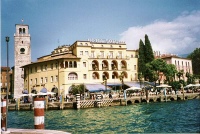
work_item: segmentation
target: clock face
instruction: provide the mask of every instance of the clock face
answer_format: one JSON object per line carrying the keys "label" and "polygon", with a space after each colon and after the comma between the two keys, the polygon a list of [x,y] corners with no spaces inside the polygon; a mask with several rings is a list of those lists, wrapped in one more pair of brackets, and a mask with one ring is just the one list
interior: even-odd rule
{"label": "clock face", "polygon": [[25,54],[25,48],[20,48],[20,54]]}

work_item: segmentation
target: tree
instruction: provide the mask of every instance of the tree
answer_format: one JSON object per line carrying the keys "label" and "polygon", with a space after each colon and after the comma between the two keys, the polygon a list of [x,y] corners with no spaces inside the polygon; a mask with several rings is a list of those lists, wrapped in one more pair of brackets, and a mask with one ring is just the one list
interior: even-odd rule
{"label": "tree", "polygon": [[193,73],[195,75],[200,75],[200,68],[199,70],[200,64],[200,48],[196,48],[192,53],[187,56],[188,59],[189,57],[192,61],[192,65]]}
{"label": "tree", "polygon": [[140,38],[139,47],[139,52],[138,65],[138,72],[144,74],[145,70],[145,54],[144,56],[145,47],[143,42]]}
{"label": "tree", "polygon": [[73,95],[80,94],[84,94],[84,89],[85,91],[84,87],[85,88],[84,84],[76,85],[73,84],[72,87],[72,91],[71,91]]}
{"label": "tree", "polygon": [[119,76],[119,78],[122,83],[122,88],[120,88],[124,90],[123,87],[124,83],[124,79],[125,75],[124,72],[121,72]]}
{"label": "tree", "polygon": [[180,82],[180,78],[183,77],[184,71],[185,70],[181,70],[176,73],[178,74],[176,74],[179,79]]}
{"label": "tree", "polygon": [[170,83],[174,81],[175,79],[175,75],[177,72],[176,66],[172,64],[167,64],[167,69],[165,73],[166,79],[167,82]]}
{"label": "tree", "polygon": [[145,33],[145,49],[144,53],[145,57],[145,63],[148,63],[154,60],[154,56],[151,44],[149,39],[147,35]]}

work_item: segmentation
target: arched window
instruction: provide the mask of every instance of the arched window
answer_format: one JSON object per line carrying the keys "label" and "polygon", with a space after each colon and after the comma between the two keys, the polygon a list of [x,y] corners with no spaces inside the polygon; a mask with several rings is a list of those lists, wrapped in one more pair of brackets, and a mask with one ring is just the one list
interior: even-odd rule
{"label": "arched window", "polygon": [[22,29],[20,27],[19,29],[19,34],[23,33],[22,32]]}
{"label": "arched window", "polygon": [[77,68],[77,63],[78,62],[74,61],[74,68]]}
{"label": "arched window", "polygon": [[23,28],[23,34],[25,34],[25,28]]}
{"label": "arched window", "polygon": [[69,68],[72,68],[72,61],[70,61],[69,64]]}
{"label": "arched window", "polygon": [[69,80],[78,80],[78,76],[75,72],[71,72],[70,74],[69,72],[68,79]]}

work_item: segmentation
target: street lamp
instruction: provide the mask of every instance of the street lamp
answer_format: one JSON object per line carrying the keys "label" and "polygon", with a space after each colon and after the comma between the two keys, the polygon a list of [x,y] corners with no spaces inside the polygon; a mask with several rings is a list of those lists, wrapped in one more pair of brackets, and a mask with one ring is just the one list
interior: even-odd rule
{"label": "street lamp", "polygon": [[8,82],[9,78],[8,80],[9,77],[9,73],[8,71],[9,65],[9,61],[8,63],[9,59],[8,48],[9,37],[7,36],[6,35],[7,49],[7,85],[6,98],[6,124],[5,131],[7,131],[7,127],[8,113],[8,92],[9,94],[8,90],[10,89],[8,89],[9,83],[8,85],[9,80]]}

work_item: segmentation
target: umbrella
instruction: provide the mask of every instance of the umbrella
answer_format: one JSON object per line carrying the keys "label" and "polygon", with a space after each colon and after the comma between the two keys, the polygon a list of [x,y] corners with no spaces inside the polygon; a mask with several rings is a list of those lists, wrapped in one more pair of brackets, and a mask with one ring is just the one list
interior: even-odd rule
{"label": "umbrella", "polygon": [[23,94],[19,95],[22,97],[27,96],[35,96],[36,94],[31,93],[29,94]]}
{"label": "umbrella", "polygon": [[46,91],[46,93],[42,92],[40,92],[36,95],[48,95]]}
{"label": "umbrella", "polygon": [[52,92],[47,92],[47,94],[48,94],[52,95],[57,93]]}
{"label": "umbrella", "polygon": [[131,87],[125,90],[127,91],[134,90],[132,91],[137,90],[143,90],[141,88],[137,87],[133,87],[135,86]]}
{"label": "umbrella", "polygon": [[40,91],[40,92],[45,93],[47,93],[47,89],[46,88],[42,88]]}
{"label": "umbrella", "polygon": [[162,84],[155,87],[165,87],[163,88],[167,87],[165,88],[170,87],[171,87],[171,86],[164,84]]}
{"label": "umbrella", "polygon": [[193,87],[194,85],[195,84],[190,84],[186,86],[184,87],[186,88]]}
{"label": "umbrella", "polygon": [[195,84],[192,86],[200,86],[200,84]]}

